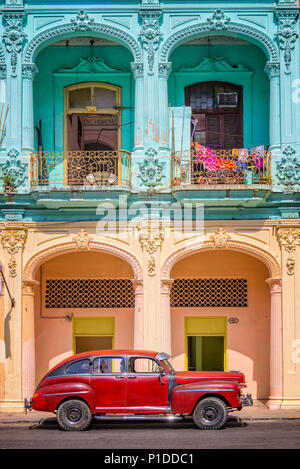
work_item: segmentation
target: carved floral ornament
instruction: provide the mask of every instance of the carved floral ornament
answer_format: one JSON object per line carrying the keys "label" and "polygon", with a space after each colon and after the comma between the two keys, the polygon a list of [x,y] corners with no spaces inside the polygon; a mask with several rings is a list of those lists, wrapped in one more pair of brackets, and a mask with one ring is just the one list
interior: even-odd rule
{"label": "carved floral ornament", "polygon": [[287,9],[279,10],[277,11],[278,23],[278,31],[275,36],[278,38],[280,48],[283,52],[283,56],[285,64],[286,69],[286,73],[290,74],[290,68],[292,57],[292,52],[295,47],[295,43],[299,35],[296,28],[297,19],[298,15],[298,11],[294,9],[291,10]]}
{"label": "carved floral ornament", "polygon": [[160,250],[164,241],[164,232],[160,230],[143,230],[141,226],[139,226],[138,229],[140,232],[139,237],[139,241],[142,248],[144,250],[150,255],[147,261],[147,265],[148,275],[152,277],[156,275],[156,261],[154,255],[158,250]]}
{"label": "carved floral ornament", "polygon": [[13,180],[14,187],[18,187],[22,185],[25,181],[27,174],[27,170],[28,164],[22,162],[19,158],[19,152],[15,148],[11,148],[7,153],[7,158],[5,162],[1,167],[1,176],[3,177],[7,176],[11,176]]}
{"label": "carved floral ornament", "polygon": [[14,13],[8,13],[4,15],[5,29],[3,35],[3,40],[7,51],[11,57],[11,65],[12,77],[16,77],[17,71],[18,57],[22,50],[24,41],[26,35],[23,30],[24,14],[16,12]]}
{"label": "carved floral ornament", "polygon": [[8,268],[9,268],[10,277],[17,277],[17,262],[15,256],[20,252],[18,251],[23,250],[26,241],[27,235],[27,230],[23,229],[5,229],[0,232],[0,237],[3,248],[8,254],[9,256]]}
{"label": "carved floral ornament", "polygon": [[147,149],[145,153],[146,157],[142,163],[138,163],[139,169],[139,173],[138,177],[146,187],[150,189],[158,186],[161,182],[164,176],[163,171],[165,164],[160,161],[157,150],[152,147]]}
{"label": "carved floral ornament", "polygon": [[155,11],[148,11],[141,12],[142,22],[142,26],[140,34],[144,49],[148,52],[148,74],[153,75],[153,71],[155,59],[155,52],[158,48],[161,34],[159,23],[159,19],[161,14],[161,10]]}
{"label": "carved floral ornament", "polygon": [[277,231],[277,238],[280,245],[287,253],[286,266],[288,275],[294,275],[295,271],[296,261],[296,257],[295,255],[296,251],[296,247],[300,245],[300,230],[295,228],[279,228]]}
{"label": "carved floral ornament", "polygon": [[283,156],[281,160],[277,164],[277,174],[278,180],[282,183],[286,190],[290,191],[293,190],[295,185],[299,183],[300,173],[300,163],[296,155],[296,152],[294,148],[288,145],[283,151]]}

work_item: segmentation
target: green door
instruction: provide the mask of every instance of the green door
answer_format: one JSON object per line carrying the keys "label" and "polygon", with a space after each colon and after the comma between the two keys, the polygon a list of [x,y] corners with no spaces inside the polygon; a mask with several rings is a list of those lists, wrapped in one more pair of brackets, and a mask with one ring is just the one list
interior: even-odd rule
{"label": "green door", "polygon": [[186,318],[186,369],[193,371],[224,371],[226,368],[226,318],[222,317],[200,318],[190,317],[192,318]]}

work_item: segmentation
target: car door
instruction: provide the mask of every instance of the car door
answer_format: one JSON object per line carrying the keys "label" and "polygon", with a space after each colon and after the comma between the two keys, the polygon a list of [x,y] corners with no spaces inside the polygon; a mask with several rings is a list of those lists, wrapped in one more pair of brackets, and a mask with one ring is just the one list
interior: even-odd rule
{"label": "car door", "polygon": [[161,376],[159,371],[160,365],[158,361],[151,357],[131,356],[128,361],[127,389],[126,390],[126,408],[127,412],[146,413],[152,413],[165,412],[168,408],[168,376]]}
{"label": "car door", "polygon": [[95,357],[92,365],[91,386],[95,393],[95,407],[96,413],[115,412],[120,413],[125,412],[126,379],[125,368],[125,359],[121,356],[108,356],[104,355]]}

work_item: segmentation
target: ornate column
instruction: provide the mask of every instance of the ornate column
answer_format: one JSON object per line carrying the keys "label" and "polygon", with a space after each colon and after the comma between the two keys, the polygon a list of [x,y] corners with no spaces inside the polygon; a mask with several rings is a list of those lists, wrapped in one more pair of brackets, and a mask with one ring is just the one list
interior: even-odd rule
{"label": "ornate column", "polygon": [[145,348],[144,343],[144,297],[143,280],[134,279],[132,282],[135,294],[135,302],[134,325],[134,350],[142,350]]}
{"label": "ornate column", "polygon": [[143,122],[144,114],[144,67],[142,63],[131,63],[131,67],[133,75],[135,79],[135,111],[134,144],[134,151],[137,152],[143,148],[144,136],[143,127],[144,129],[144,120]]}
{"label": "ornate column", "polygon": [[300,370],[299,361],[295,360],[294,355],[294,345],[300,337],[300,293],[299,289],[300,279],[300,230],[297,219],[293,224],[292,220],[281,220],[281,226],[277,227],[277,238],[281,248],[282,268],[282,310],[283,364],[283,398],[281,408],[287,408],[300,407],[300,390],[299,386],[300,380]]}
{"label": "ornate column", "polygon": [[35,357],[35,310],[34,299],[35,287],[39,285],[39,282],[32,280],[23,280],[23,303],[22,307],[23,311],[22,320],[22,339],[23,343],[22,352],[22,379],[23,399],[32,397],[36,386],[35,377],[36,366]]}
{"label": "ornate column", "polygon": [[270,285],[271,301],[271,313],[270,336],[270,396],[267,405],[270,409],[280,409],[282,398],[282,283],[281,279],[275,278],[270,278],[265,281]]}
{"label": "ornate column", "polygon": [[7,65],[7,85],[6,89],[7,103],[9,106],[9,111],[7,125],[6,145],[8,149],[15,146],[19,151],[21,148],[22,117],[22,73],[21,54],[26,35],[23,30],[24,16],[24,10],[20,4],[11,4],[4,8],[4,19],[5,29],[3,35],[3,39],[9,59]]}
{"label": "ornate column", "polygon": [[22,109],[22,147],[23,151],[27,151],[31,153],[34,149],[34,120],[33,97],[33,82],[35,75],[37,71],[35,64],[26,64],[22,66],[22,78],[23,82],[22,91],[23,104]]}
{"label": "ornate column", "polygon": [[170,134],[169,136],[170,128],[170,122],[168,100],[168,80],[171,69],[171,62],[165,63],[160,63],[158,68],[159,76],[159,146],[160,150],[165,150],[167,153],[169,149],[169,144]]}
{"label": "ornate column", "polygon": [[268,62],[266,66],[266,73],[268,74],[270,81],[270,151],[273,152],[279,149],[281,139],[280,110],[280,63]]}
{"label": "ornate column", "polygon": [[4,266],[7,273],[7,281],[14,303],[13,308],[10,299],[6,291],[5,292],[4,310],[5,336],[5,365],[4,400],[0,405],[0,410],[15,411],[23,411],[22,380],[22,253],[27,237],[27,231],[23,224],[15,223],[11,222],[6,224],[4,229],[0,233],[0,239],[4,254]]}
{"label": "ornate column", "polygon": [[163,351],[171,355],[172,350],[171,343],[171,314],[170,301],[171,291],[173,280],[171,279],[165,280],[161,280],[161,307],[162,329],[162,341],[163,347],[162,351]]}

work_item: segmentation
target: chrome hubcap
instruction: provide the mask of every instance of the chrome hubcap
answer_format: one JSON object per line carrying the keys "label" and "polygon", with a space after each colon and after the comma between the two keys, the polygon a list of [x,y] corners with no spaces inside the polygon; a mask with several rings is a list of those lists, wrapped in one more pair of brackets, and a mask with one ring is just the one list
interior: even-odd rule
{"label": "chrome hubcap", "polygon": [[70,424],[78,424],[82,419],[82,413],[80,409],[76,407],[71,407],[71,408],[67,410],[66,417],[66,418]]}

